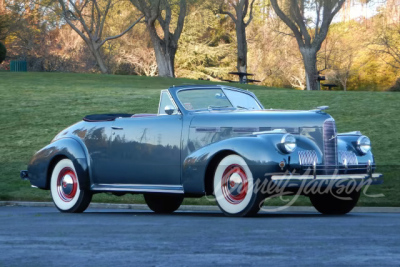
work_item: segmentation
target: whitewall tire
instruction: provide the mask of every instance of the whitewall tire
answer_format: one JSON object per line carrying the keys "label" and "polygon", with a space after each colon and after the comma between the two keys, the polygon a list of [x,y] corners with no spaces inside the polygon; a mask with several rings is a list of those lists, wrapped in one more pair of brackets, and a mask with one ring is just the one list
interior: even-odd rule
{"label": "whitewall tire", "polygon": [[51,196],[56,207],[62,212],[71,212],[76,213],[83,212],[87,208],[90,203],[92,195],[90,191],[81,190],[79,184],[79,179],[74,166],[70,159],[61,159],[55,166],[52,172],[50,183]]}
{"label": "whitewall tire", "polygon": [[216,169],[214,176],[214,194],[218,205],[225,215],[232,216],[251,216],[257,214],[264,199],[261,192],[255,192],[254,179],[252,173],[244,159],[237,155],[233,154],[227,156],[221,160]]}

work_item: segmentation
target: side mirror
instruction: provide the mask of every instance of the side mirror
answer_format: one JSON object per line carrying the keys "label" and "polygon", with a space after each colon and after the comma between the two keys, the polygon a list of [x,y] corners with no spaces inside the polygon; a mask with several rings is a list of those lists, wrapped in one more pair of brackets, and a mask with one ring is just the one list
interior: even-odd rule
{"label": "side mirror", "polygon": [[175,112],[175,107],[171,105],[167,105],[164,110],[166,114],[171,115]]}

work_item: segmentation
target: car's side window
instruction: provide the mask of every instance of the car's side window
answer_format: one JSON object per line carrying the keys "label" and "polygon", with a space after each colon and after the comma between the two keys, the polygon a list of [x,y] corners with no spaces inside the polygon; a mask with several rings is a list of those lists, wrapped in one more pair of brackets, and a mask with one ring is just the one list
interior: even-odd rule
{"label": "car's side window", "polygon": [[178,113],[176,107],[173,103],[167,91],[162,91],[161,93],[159,109],[158,114],[161,115],[166,115],[165,108],[167,106],[172,106],[176,109],[173,114],[177,114]]}

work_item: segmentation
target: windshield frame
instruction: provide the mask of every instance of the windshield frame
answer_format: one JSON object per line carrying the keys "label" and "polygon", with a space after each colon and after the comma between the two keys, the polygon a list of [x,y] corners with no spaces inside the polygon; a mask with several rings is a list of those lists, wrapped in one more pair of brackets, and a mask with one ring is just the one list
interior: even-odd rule
{"label": "windshield frame", "polygon": [[182,91],[193,90],[201,90],[214,89],[218,89],[222,90],[225,95],[230,103],[232,103],[231,99],[225,94],[225,90],[229,90],[234,91],[241,93],[247,94],[248,96],[252,97],[259,106],[261,110],[265,109],[261,103],[255,95],[255,94],[249,91],[238,88],[227,86],[222,86],[220,85],[214,86],[210,85],[212,86],[188,86],[172,87],[168,89],[175,102],[179,107],[182,113],[188,114],[187,113],[207,111],[214,110],[245,110],[246,112],[246,109],[242,109],[235,107],[232,104],[232,107],[211,109],[205,108],[201,109],[187,110],[183,104],[181,102],[178,96],[178,93]]}

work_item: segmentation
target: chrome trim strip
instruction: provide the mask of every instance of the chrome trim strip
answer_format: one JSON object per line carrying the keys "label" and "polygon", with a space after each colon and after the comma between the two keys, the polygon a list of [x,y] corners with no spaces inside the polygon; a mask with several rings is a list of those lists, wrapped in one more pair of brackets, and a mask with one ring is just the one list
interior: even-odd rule
{"label": "chrome trim strip", "polygon": [[353,132],[339,133],[338,132],[337,136],[351,136],[355,135],[357,136],[362,135],[360,131],[351,131]]}
{"label": "chrome trim strip", "polygon": [[232,127],[232,131],[236,133],[251,133],[259,131],[259,128],[257,127]]}
{"label": "chrome trim strip", "polygon": [[220,127],[195,127],[197,133],[198,132],[220,132]]}
{"label": "chrome trim strip", "polygon": [[279,133],[283,134],[287,133],[286,129],[275,129],[274,130],[266,131],[254,132],[251,134],[255,135],[268,134],[279,134]]}
{"label": "chrome trim strip", "polygon": [[316,179],[314,179],[314,175],[273,175],[270,180],[276,181],[280,181],[285,180],[290,181],[295,180],[331,180],[352,179],[366,179],[371,178],[375,179],[384,177],[383,176],[383,174],[377,173],[371,175],[365,174],[354,174],[334,175],[318,175],[317,174]]}
{"label": "chrome trim strip", "polygon": [[139,192],[164,193],[169,193],[182,194],[184,193],[183,186],[179,185],[161,185],[141,184],[94,184],[91,188],[91,190],[96,191],[118,191],[135,192]]}

